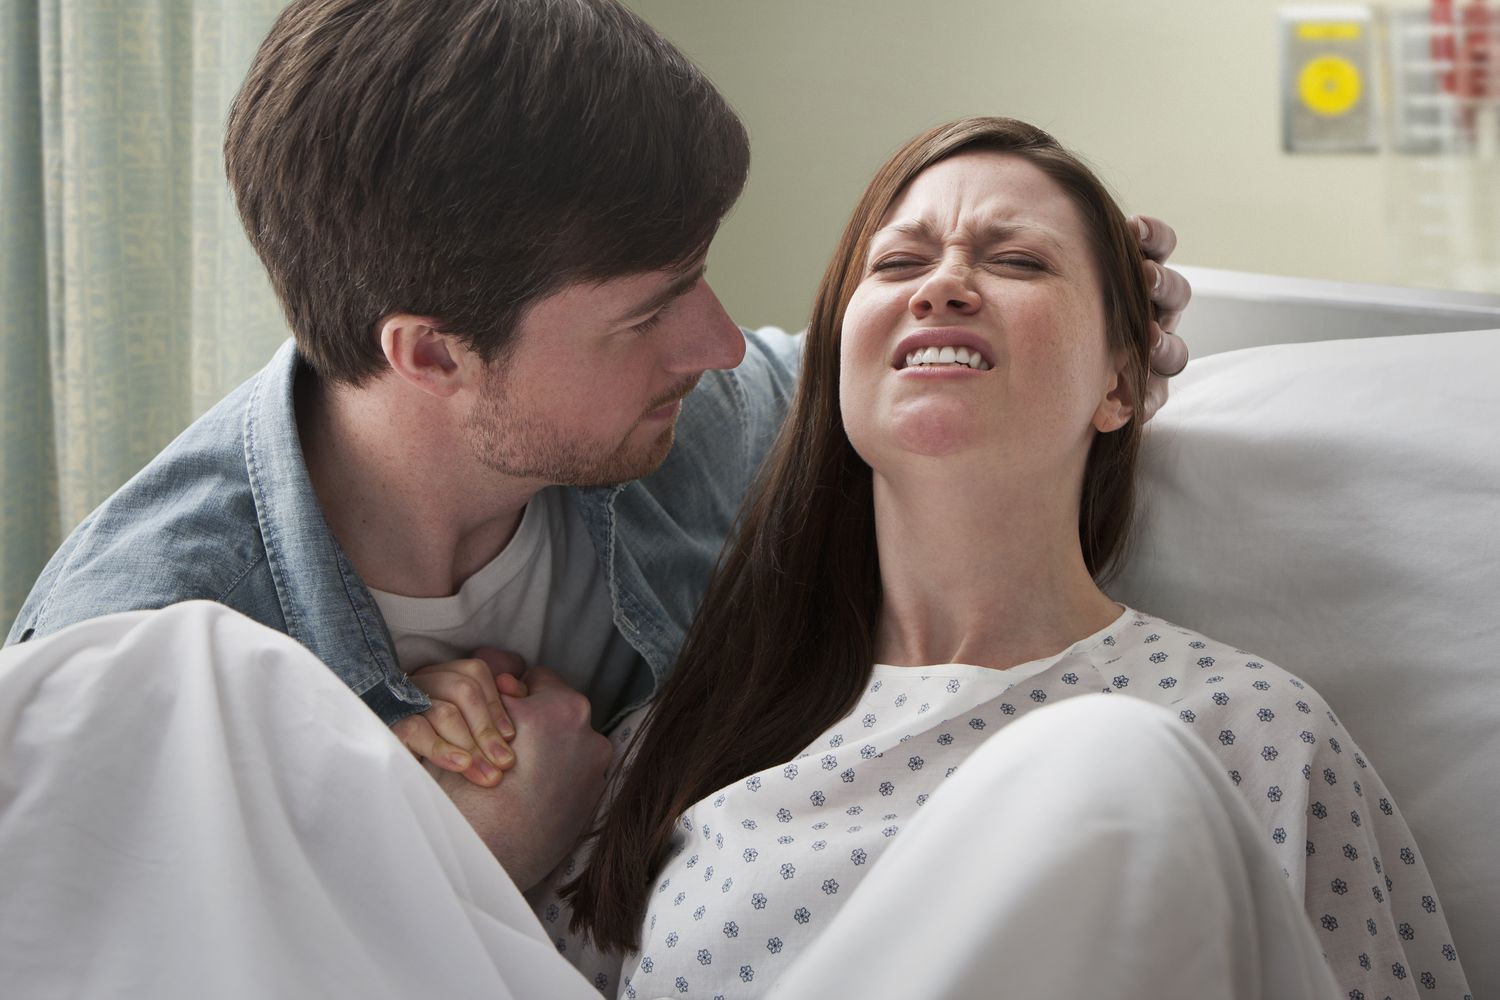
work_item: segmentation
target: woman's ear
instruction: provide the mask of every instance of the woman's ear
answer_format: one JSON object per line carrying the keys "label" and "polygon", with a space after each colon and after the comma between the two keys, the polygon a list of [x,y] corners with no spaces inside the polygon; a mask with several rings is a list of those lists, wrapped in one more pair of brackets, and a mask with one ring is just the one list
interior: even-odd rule
{"label": "woman's ear", "polygon": [[1111,374],[1105,393],[1094,413],[1092,424],[1100,433],[1109,433],[1124,427],[1132,418],[1137,403],[1125,374],[1127,364],[1124,354],[1114,357],[1115,370]]}
{"label": "woman's ear", "polygon": [[382,319],[380,333],[381,348],[394,374],[406,384],[430,395],[443,398],[451,397],[463,386],[469,365],[464,364],[470,353],[453,335],[439,331],[433,318],[402,314],[393,314]]}

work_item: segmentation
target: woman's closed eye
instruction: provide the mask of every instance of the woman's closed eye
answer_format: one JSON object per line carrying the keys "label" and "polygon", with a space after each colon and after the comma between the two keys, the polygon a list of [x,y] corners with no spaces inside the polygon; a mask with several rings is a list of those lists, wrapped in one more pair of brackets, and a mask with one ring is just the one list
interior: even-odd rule
{"label": "woman's closed eye", "polygon": [[[985,266],[1018,269],[1032,271],[1046,271],[1050,269],[1046,263],[1034,257],[1014,254],[1007,254],[987,258],[981,263]],[[931,263],[927,259],[905,256],[893,256],[876,261],[871,267],[872,273],[890,272],[919,269]]]}
{"label": "woman's closed eye", "polygon": [[1015,268],[1036,271],[1043,271],[1048,270],[1048,266],[1042,261],[1033,257],[1021,255],[1009,254],[990,258],[985,262],[989,265],[1010,268]]}
{"label": "woman's closed eye", "polygon": [[884,258],[874,263],[871,267],[872,272],[882,272],[916,268],[928,263],[926,260],[907,256],[895,256]]}

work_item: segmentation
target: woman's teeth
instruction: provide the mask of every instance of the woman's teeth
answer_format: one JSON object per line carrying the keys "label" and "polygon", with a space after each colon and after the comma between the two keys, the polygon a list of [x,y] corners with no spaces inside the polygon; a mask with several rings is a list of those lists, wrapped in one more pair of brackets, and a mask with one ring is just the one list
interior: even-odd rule
{"label": "woman's teeth", "polygon": [[919,349],[908,354],[905,360],[905,368],[920,365],[959,365],[982,371],[990,370],[992,366],[977,353],[965,347],[944,346]]}

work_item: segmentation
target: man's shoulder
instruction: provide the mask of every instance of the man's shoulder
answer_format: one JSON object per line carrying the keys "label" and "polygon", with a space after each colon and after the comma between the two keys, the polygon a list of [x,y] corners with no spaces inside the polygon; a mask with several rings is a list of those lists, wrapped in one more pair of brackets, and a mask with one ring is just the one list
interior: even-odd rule
{"label": "man's shoulder", "polygon": [[746,340],[746,351],[743,361],[735,369],[716,373],[741,394],[754,411],[750,417],[765,420],[778,429],[790,403],[800,369],[803,338],[774,327],[753,330],[741,328]]}
{"label": "man's shoulder", "polygon": [[673,450],[678,464],[693,463],[696,472],[730,473],[735,465],[744,476],[754,472],[770,447],[788,411],[797,380],[801,338],[771,327],[758,330],[742,330],[746,340],[745,358],[735,369],[706,372],[697,389],[685,399]]}
{"label": "man's shoulder", "polygon": [[[637,548],[646,540],[653,550],[681,548],[665,539],[689,540],[704,551],[711,565],[785,417],[796,383],[801,338],[772,328],[742,331],[746,339],[746,357],[736,369],[709,371],[684,401],[673,444],[663,464],[652,473],[617,490],[588,491],[593,508],[611,504],[628,547]],[[609,519],[594,517],[595,526]]]}
{"label": "man's shoulder", "polygon": [[8,642],[54,632],[76,622],[115,612],[163,607],[186,600],[205,599],[226,604],[274,627],[278,614],[273,594],[266,594],[265,552],[245,460],[242,425],[253,385],[248,381],[197,420],[72,531],[46,566],[16,620]]}
{"label": "man's shoulder", "polygon": [[799,339],[774,330],[746,331],[746,358],[736,370],[708,372],[684,401],[673,444],[662,465],[648,476],[620,486],[580,490],[579,497],[584,520],[606,574],[638,627],[631,641],[646,656],[659,676],[666,672],[703,594],[713,566],[753,480],[785,417],[795,386]]}

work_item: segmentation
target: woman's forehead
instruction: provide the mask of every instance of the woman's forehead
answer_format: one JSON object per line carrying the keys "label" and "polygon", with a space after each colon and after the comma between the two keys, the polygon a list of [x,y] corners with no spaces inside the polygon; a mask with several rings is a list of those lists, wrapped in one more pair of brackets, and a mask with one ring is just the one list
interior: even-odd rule
{"label": "woman's forehead", "polygon": [[1033,164],[1016,154],[977,149],[951,156],[923,170],[903,189],[883,215],[875,236],[904,236],[936,238],[948,233],[968,231],[998,235],[1050,233],[1058,242],[1070,242],[1069,237],[1081,236],[1082,224],[1075,206],[1060,186]]}

